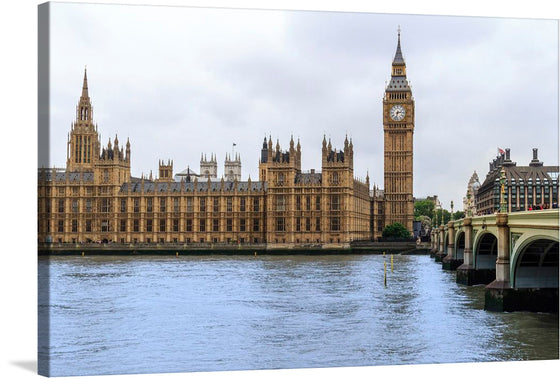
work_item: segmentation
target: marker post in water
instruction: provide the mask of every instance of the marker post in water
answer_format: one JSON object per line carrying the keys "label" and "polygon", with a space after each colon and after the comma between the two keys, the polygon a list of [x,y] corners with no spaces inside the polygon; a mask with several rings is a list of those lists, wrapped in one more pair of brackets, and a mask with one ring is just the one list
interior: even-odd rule
{"label": "marker post in water", "polygon": [[387,287],[387,263],[385,257],[386,259],[386,253],[387,252],[383,251],[383,255],[384,269],[384,286]]}

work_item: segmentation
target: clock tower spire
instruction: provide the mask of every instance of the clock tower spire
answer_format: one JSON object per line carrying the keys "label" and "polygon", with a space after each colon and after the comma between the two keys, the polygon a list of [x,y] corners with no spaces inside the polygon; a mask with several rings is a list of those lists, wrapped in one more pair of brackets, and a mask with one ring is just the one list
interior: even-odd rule
{"label": "clock tower spire", "polygon": [[402,224],[411,232],[413,228],[414,207],[413,198],[413,144],[414,122],[414,100],[409,82],[406,73],[406,65],[401,48],[401,30],[399,25],[397,46],[391,69],[391,79],[386,87],[383,99],[384,160],[384,194],[385,226],[398,222]]}

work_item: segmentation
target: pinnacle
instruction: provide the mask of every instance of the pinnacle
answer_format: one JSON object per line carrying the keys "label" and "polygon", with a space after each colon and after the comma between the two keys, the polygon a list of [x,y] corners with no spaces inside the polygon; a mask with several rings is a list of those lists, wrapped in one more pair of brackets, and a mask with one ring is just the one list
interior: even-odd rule
{"label": "pinnacle", "polygon": [[81,97],[85,99],[88,98],[89,98],[88,92],[87,73],[87,66],[84,71],[84,77],[83,82],[82,93]]}
{"label": "pinnacle", "polygon": [[398,41],[397,48],[393,62],[393,66],[394,65],[396,64],[401,65],[405,63],[404,60],[401,49],[400,34],[400,27],[399,25],[398,34]]}

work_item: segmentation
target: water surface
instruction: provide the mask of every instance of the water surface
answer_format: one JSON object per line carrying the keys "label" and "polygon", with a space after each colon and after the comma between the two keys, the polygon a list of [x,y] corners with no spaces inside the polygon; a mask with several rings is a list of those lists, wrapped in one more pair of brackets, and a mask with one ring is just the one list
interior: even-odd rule
{"label": "water surface", "polygon": [[[39,369],[50,376],[297,368],[550,359],[558,359],[558,315],[523,312],[497,313],[484,311],[484,286],[468,287],[456,284],[454,272],[445,271],[428,256],[394,256],[394,269],[391,273],[390,257],[378,255],[346,255],[341,256],[225,256],[43,257],[39,258],[40,320]],[[387,287],[384,286],[384,261],[387,265]]]}

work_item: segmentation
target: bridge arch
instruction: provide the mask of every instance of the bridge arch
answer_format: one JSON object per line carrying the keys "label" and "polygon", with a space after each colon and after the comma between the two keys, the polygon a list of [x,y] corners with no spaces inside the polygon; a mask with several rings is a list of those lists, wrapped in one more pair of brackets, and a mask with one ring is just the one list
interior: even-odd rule
{"label": "bridge arch", "polygon": [[448,254],[448,231],[446,230],[444,231],[443,246],[443,255],[446,256],[444,255]]}
{"label": "bridge arch", "polygon": [[486,269],[495,270],[496,266],[497,254],[497,236],[491,232],[485,231],[477,235],[473,244],[473,260],[475,269]]}
{"label": "bridge arch", "polygon": [[455,255],[454,253],[455,258],[459,260],[464,259],[465,239],[465,235],[464,231],[460,230],[457,233],[455,242],[454,247],[455,245]]}
{"label": "bridge arch", "polygon": [[559,241],[557,235],[550,235],[540,234],[520,238],[516,243],[512,255],[510,269],[511,286],[514,288],[559,288],[558,278],[559,272]]}

